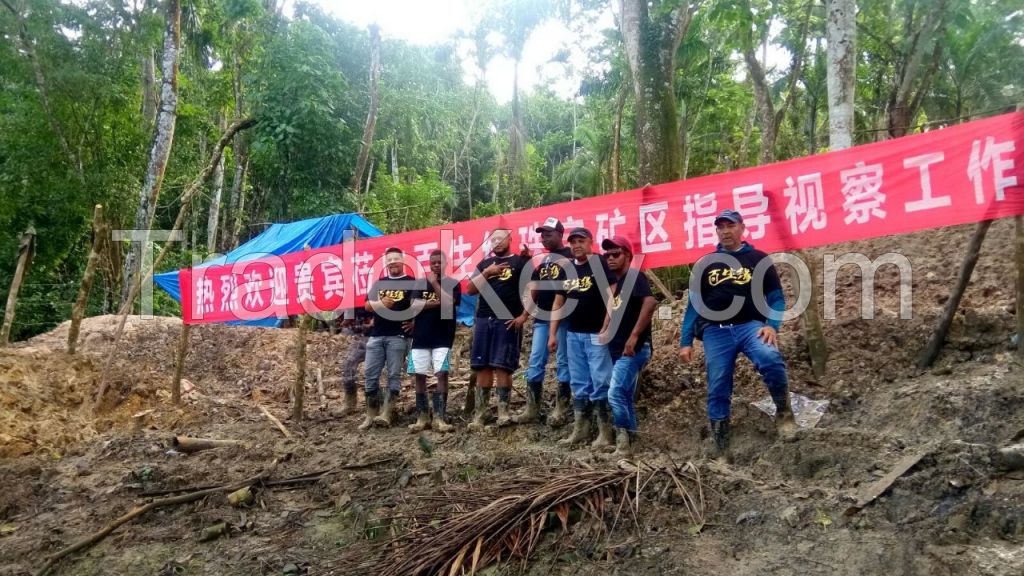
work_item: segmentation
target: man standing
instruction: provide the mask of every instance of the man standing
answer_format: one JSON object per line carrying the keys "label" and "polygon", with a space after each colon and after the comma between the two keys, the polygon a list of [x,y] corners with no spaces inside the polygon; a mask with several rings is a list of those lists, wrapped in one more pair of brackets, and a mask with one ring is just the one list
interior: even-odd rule
{"label": "man standing", "polygon": [[427,376],[434,373],[437,384],[432,399],[434,413],[432,427],[436,432],[450,432],[454,428],[445,421],[448,390],[449,354],[454,342],[456,327],[455,310],[461,300],[461,287],[456,279],[444,276],[445,255],[442,250],[434,250],[429,257],[430,271],[425,278],[418,281],[414,295],[414,308],[421,307],[414,321],[411,359],[415,376],[417,422],[408,427],[413,431],[421,431],[431,426],[427,392]]}
{"label": "man standing", "polygon": [[[557,218],[551,217],[535,230],[540,234],[541,243],[548,252],[533,272],[531,285],[532,299],[542,317],[534,319],[531,348],[526,375],[528,390],[526,411],[512,418],[515,423],[530,423],[539,420],[543,398],[543,386],[549,354],[548,349],[548,339],[550,323],[547,318],[553,306],[556,290],[550,285],[556,283],[559,288],[566,277],[565,268],[571,265],[572,250],[563,245],[564,226]],[[566,340],[567,324],[563,323],[557,332],[557,344],[556,361],[558,386],[554,411],[548,416],[548,423],[554,427],[564,423],[571,398],[570,380]]]}
{"label": "man standing", "polygon": [[633,256],[632,243],[621,235],[602,241],[602,248],[609,267],[617,278],[612,305],[612,326],[614,333],[609,345],[613,366],[608,398],[616,433],[616,456],[628,458],[632,457],[637,428],[637,421],[634,403],[637,383],[640,372],[652,356],[651,331],[651,321],[657,302],[652,293],[647,278],[639,269],[631,267]]}
{"label": "man standing", "polygon": [[692,288],[682,327],[679,355],[684,362],[693,361],[693,341],[695,337],[703,340],[707,367],[708,392],[707,407],[714,444],[714,456],[721,459],[728,458],[729,422],[735,363],[738,353],[742,352],[749,358],[763,378],[776,406],[779,431],[791,431],[795,426],[788,398],[788,380],[783,358],[777,347],[777,336],[785,303],[778,275],[769,257],[742,239],[745,231],[742,215],[733,210],[725,210],[716,218],[715,223],[719,243],[716,251],[703,257],[694,267],[691,287],[699,280],[699,287]]}
{"label": "man standing", "polygon": [[492,255],[480,262],[467,287],[467,294],[481,294],[477,310],[470,360],[471,368],[477,371],[476,399],[474,416],[469,426],[469,430],[480,430],[484,427],[492,387],[497,380],[498,410],[497,427],[511,425],[511,418],[508,410],[512,375],[519,366],[522,327],[528,316],[520,297],[519,284],[521,273],[529,259],[510,251],[511,238],[509,230],[497,230],[491,235]]}
{"label": "man standing", "polygon": [[564,281],[562,291],[555,297],[554,310],[560,310],[570,298],[576,304],[562,320],[562,314],[553,315],[548,341],[549,351],[554,352],[557,347],[556,332],[562,322],[568,323],[567,342],[574,413],[574,427],[571,436],[558,442],[562,445],[571,445],[589,440],[591,429],[591,413],[596,412],[600,434],[592,445],[595,449],[611,445],[612,437],[607,397],[611,376],[612,363],[607,343],[609,319],[608,311],[617,280],[604,261],[593,253],[593,236],[587,228],[573,228],[568,238],[574,259],[574,275]]}
{"label": "man standing", "polygon": [[357,382],[358,366],[364,362],[365,356],[367,334],[371,328],[372,315],[361,309],[347,311],[351,316],[342,321],[342,333],[350,336],[349,341],[349,348],[342,365],[342,385],[344,394],[341,409],[334,414],[340,418],[351,414],[355,411],[357,403]]}
{"label": "man standing", "polygon": [[[394,247],[386,250],[385,257],[387,276],[377,281],[371,288],[364,306],[365,310],[374,313],[374,322],[366,346],[365,371],[365,386],[367,410],[366,418],[358,429],[365,430],[374,424],[386,427],[391,425],[394,408],[401,390],[401,379],[407,351],[407,331],[411,328],[409,310],[415,280],[404,273],[405,266],[402,250]],[[385,393],[381,410],[379,383],[381,372],[386,364],[388,374],[388,387]]]}

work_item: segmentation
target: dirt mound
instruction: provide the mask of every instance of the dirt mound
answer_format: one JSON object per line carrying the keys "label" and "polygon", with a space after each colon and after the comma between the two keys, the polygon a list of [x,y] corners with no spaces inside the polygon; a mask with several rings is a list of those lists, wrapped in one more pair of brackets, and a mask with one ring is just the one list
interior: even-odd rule
{"label": "dirt mound", "polygon": [[[81,328],[79,354],[69,355],[65,353],[69,323],[64,323],[52,331],[0,351],[0,459],[36,453],[57,456],[77,444],[91,442],[110,428],[123,429],[147,426],[153,429],[169,429],[181,425],[186,413],[169,408],[170,386],[181,325],[179,319],[128,317],[123,338],[114,356],[108,357],[118,317],[109,315],[84,319]],[[294,355],[295,331],[204,324],[193,329],[184,375],[194,386],[194,397],[223,394],[228,390],[250,400],[274,399],[287,402],[295,373]],[[339,353],[347,344],[348,336],[310,333],[307,346],[309,383],[315,381],[318,369],[329,386],[340,376]],[[107,358],[112,361],[107,374],[109,391],[95,416],[90,410]]]}

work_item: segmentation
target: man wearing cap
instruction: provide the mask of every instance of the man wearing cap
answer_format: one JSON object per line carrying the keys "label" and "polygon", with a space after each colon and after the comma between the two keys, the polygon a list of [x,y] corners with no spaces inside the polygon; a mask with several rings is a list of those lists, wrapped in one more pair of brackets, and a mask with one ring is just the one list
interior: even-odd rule
{"label": "man wearing cap", "polygon": [[522,271],[529,258],[510,252],[511,238],[509,230],[497,230],[490,237],[493,255],[480,262],[467,287],[467,294],[481,294],[477,310],[471,352],[470,365],[477,373],[475,412],[469,426],[469,430],[480,430],[484,427],[492,387],[496,381],[498,392],[498,416],[497,423],[499,427],[511,424],[511,417],[508,410],[512,377],[519,364],[522,327],[528,317],[520,296],[519,284]]}
{"label": "man wearing cap", "polygon": [[616,456],[627,458],[632,457],[637,428],[634,400],[639,374],[652,356],[651,331],[651,320],[657,303],[646,277],[638,268],[631,267],[633,256],[632,242],[622,236],[615,236],[602,242],[602,248],[609,267],[617,278],[612,304],[611,327],[613,335],[608,347],[613,363],[608,399],[616,432]]}
{"label": "man wearing cap", "polygon": [[[404,255],[400,248],[392,247],[385,251],[386,277],[380,279],[371,287],[364,307],[366,311],[375,313],[373,323],[366,346],[365,367],[366,418],[358,429],[365,430],[374,425],[387,427],[391,425],[395,406],[401,390],[402,371],[405,363],[408,346],[407,332],[411,329],[409,309],[415,282],[413,278],[405,274]],[[388,374],[388,387],[384,395],[382,411],[379,387],[380,375],[386,364]]]}
{"label": "man wearing cap", "polygon": [[556,333],[561,322],[568,323],[567,342],[574,413],[574,427],[571,436],[558,442],[562,445],[572,445],[589,440],[591,433],[591,414],[596,412],[600,434],[591,447],[601,449],[612,444],[612,436],[608,405],[608,389],[611,377],[612,364],[608,346],[609,308],[617,280],[602,258],[593,254],[593,236],[587,228],[573,228],[568,238],[574,259],[574,273],[563,282],[563,289],[556,295],[553,309],[558,312],[569,299],[573,301],[572,307],[560,314],[553,314],[548,340],[549,351],[554,352],[557,347]]}
{"label": "man wearing cap", "polygon": [[[550,217],[535,231],[540,234],[541,243],[548,252],[542,256],[540,263],[533,271],[530,286],[532,298],[538,312],[534,319],[531,348],[526,375],[528,389],[527,406],[524,412],[513,417],[515,423],[530,423],[540,419],[540,408],[543,402],[543,383],[549,356],[548,343],[550,324],[549,318],[557,290],[566,278],[565,269],[571,265],[572,251],[563,244],[564,225],[556,218]],[[558,386],[554,411],[548,416],[548,424],[555,426],[563,424],[571,399],[571,393],[566,340],[567,324],[562,323],[556,334],[557,345],[556,360]]]}
{"label": "man wearing cap", "polygon": [[693,339],[703,339],[707,368],[708,390],[707,407],[716,458],[728,458],[729,422],[735,363],[738,353],[744,353],[762,376],[776,406],[776,420],[780,431],[790,432],[795,426],[788,399],[788,381],[784,360],[777,346],[777,337],[785,304],[780,281],[770,257],[742,239],[745,231],[742,215],[733,210],[725,210],[714,220],[719,243],[716,251],[703,257],[694,265],[689,301],[682,325],[679,355],[685,363],[693,360]]}

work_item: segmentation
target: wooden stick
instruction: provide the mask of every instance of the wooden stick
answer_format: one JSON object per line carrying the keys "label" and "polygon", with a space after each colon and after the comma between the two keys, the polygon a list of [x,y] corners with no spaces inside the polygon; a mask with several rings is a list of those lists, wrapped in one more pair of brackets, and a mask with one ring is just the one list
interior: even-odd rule
{"label": "wooden stick", "polygon": [[184,368],[185,360],[187,356],[191,326],[183,321],[181,329],[174,371],[172,381],[172,403],[176,405],[181,404],[181,382]]}
{"label": "wooden stick", "polygon": [[196,438],[184,436],[174,436],[171,441],[172,446],[176,451],[184,453],[192,453],[224,446],[245,446],[245,442],[238,440],[222,440],[202,438]]}
{"label": "wooden stick", "polygon": [[292,408],[292,418],[293,422],[300,422],[303,416],[307,359],[306,352],[306,333],[310,321],[310,317],[302,314],[299,318],[298,328],[296,336],[297,341],[296,346],[296,374],[293,386],[293,394],[294,400]]}
{"label": "wooden stick", "polygon": [[165,507],[197,501],[207,496],[225,492],[233,492],[239,489],[262,481],[272,474],[279,462],[276,458],[269,466],[257,475],[242,481],[178,496],[152,501],[144,505],[135,507],[127,513],[116,519],[99,531],[51,555],[41,569],[37,572],[35,576],[46,576],[59,560],[71,554],[91,547],[102,540],[119,527],[152,510]]}
{"label": "wooden stick", "polygon": [[268,419],[283,433],[286,438],[292,438],[291,434],[286,427],[282,424],[280,420],[271,414],[264,406],[257,404],[257,406]]}
{"label": "wooden stick", "polygon": [[2,327],[0,331],[0,346],[5,346],[9,341],[9,337],[15,316],[15,309],[18,295],[22,282],[34,256],[36,231],[32,225],[22,234],[19,240],[18,257],[16,268],[8,295]]}
{"label": "wooden stick", "polygon": [[102,205],[98,204],[94,207],[93,230],[92,244],[78,294],[75,302],[72,308],[71,321],[69,328],[67,349],[69,354],[75,354],[82,320],[85,314],[89,296],[95,275],[95,271],[100,257],[100,252],[104,242],[103,233],[104,229],[102,218],[103,209]]}
{"label": "wooden stick", "polygon": [[[292,485],[315,481],[344,470],[349,470],[365,468],[393,461],[396,458],[385,458],[372,461],[345,465],[281,479],[275,480],[269,480],[262,482],[262,486],[269,487]],[[177,493],[200,491],[218,487],[215,485],[203,485],[197,486],[141,492],[139,497],[147,497],[160,496]]]}
{"label": "wooden stick", "polygon": [[1016,294],[1016,315],[1017,353],[1020,358],[1024,360],[1024,217],[1020,216],[1015,216],[1015,246],[1017,271]]}
{"label": "wooden stick", "polygon": [[812,370],[816,378],[823,378],[826,372],[828,350],[821,323],[817,296],[818,278],[818,268],[815,259],[804,251],[798,251],[797,256],[807,264],[812,285],[808,287],[811,293],[807,308],[801,316],[801,323],[811,362]]}
{"label": "wooden stick", "polygon": [[986,220],[978,223],[968,246],[967,252],[961,266],[956,284],[947,303],[946,308],[932,336],[925,349],[918,358],[917,366],[922,369],[930,367],[938,356],[959,305],[970,279],[978,259],[981,245],[993,220]]}

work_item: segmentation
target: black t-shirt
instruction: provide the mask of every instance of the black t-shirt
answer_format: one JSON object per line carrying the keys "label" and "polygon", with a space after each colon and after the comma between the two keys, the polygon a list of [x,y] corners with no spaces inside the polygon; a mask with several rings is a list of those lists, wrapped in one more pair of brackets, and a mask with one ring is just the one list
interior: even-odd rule
{"label": "black t-shirt", "polygon": [[[599,333],[602,327],[606,313],[605,295],[596,275],[603,273],[607,283],[613,286],[616,282],[616,277],[610,270],[604,260],[598,256],[592,255],[588,260],[582,263],[573,261],[576,273],[576,279],[565,279],[561,293],[568,300],[573,299],[578,302],[568,318],[568,330],[579,333]],[[601,270],[596,271],[592,270],[592,263],[599,263]]]}
{"label": "black t-shirt", "polygon": [[[557,251],[546,254],[534,270],[531,277],[533,281],[560,281],[566,279],[566,273],[564,267],[570,266],[572,261],[571,249],[566,246]],[[554,300],[558,290],[541,286],[537,291],[536,302],[538,309],[548,311],[552,309]]]}
{"label": "black t-shirt", "polygon": [[[487,279],[487,283],[501,301],[509,311],[514,318],[523,312],[523,306],[519,290],[519,284],[521,273],[529,259],[516,254],[510,254],[506,256],[493,256],[485,259],[477,265],[478,274],[493,263],[509,263],[509,269],[494,277]],[[485,296],[486,292],[481,291],[476,317],[481,318],[493,318],[498,317],[497,312],[492,309]]]}
{"label": "black t-shirt", "polygon": [[[620,278],[614,290],[614,298],[612,304],[612,325],[621,316],[617,329],[609,345],[609,350],[613,357],[621,356],[626,342],[629,338],[639,319],[643,302],[646,297],[653,297],[648,280],[644,274],[635,268],[630,268],[624,277]],[[651,328],[650,323],[638,338],[636,349],[651,340]],[[636,277],[629,294],[621,294],[631,280]]]}
{"label": "black t-shirt", "polygon": [[[439,307],[421,310],[415,319],[412,348],[417,349],[451,348],[453,344],[456,330],[456,324],[455,313],[461,298],[461,287],[456,279],[449,277],[441,278],[440,285],[442,290],[451,294],[453,303],[449,318],[442,318],[443,307]],[[439,296],[425,278],[417,280],[417,286],[413,293],[413,298],[431,302],[440,302]]]}
{"label": "black t-shirt", "polygon": [[[379,301],[386,296],[390,296],[395,302],[390,311],[394,313],[408,309],[411,303],[412,294],[416,280],[406,274],[395,278],[388,277],[378,280],[373,286],[368,294],[369,301]],[[374,311],[374,324],[368,335],[372,337],[391,336],[405,336],[402,326],[403,321],[385,318],[380,312]]]}
{"label": "black t-shirt", "polygon": [[[757,308],[753,299],[754,270],[760,261],[768,257],[766,253],[750,248],[730,253],[741,265],[737,268],[732,268],[724,262],[713,262],[701,271],[700,298],[706,310],[723,311],[730,307],[734,298],[742,298],[742,307],[734,314],[727,318],[706,319],[714,323],[743,323],[756,320],[764,322],[767,318]],[[762,284],[759,288],[759,297],[763,298],[768,294],[781,288],[781,283],[773,264],[765,271]],[[762,301],[762,307],[767,309],[767,303]],[[698,313],[701,314],[701,308],[697,308]]]}

